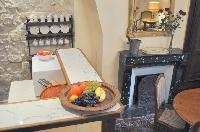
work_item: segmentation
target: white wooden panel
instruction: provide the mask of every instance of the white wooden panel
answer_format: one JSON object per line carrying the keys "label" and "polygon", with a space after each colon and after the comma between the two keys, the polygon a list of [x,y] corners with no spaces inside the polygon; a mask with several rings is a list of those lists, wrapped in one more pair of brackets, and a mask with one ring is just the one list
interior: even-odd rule
{"label": "white wooden panel", "polygon": [[166,93],[165,89],[165,85],[166,87],[165,82],[165,77],[163,76],[159,78],[158,79],[158,83],[156,87],[157,99],[157,106],[158,110],[159,108],[163,102],[164,104],[165,102],[165,91]]}
{"label": "white wooden panel", "polygon": [[69,48],[71,49],[60,49],[59,48],[58,53],[66,71],[68,78],[70,82],[71,83],[75,83],[85,81],[97,81],[102,82],[101,78],[99,76],[95,70],[90,64],[88,61],[79,49],[73,48]]}

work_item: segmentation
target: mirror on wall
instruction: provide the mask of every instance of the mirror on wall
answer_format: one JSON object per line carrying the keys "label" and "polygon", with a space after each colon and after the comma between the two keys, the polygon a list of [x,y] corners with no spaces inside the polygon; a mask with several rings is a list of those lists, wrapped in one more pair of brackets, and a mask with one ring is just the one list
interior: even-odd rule
{"label": "mirror on wall", "polygon": [[168,35],[168,33],[163,31],[162,27],[160,25],[162,21],[162,20],[165,16],[166,15],[162,12],[159,11],[162,10],[169,9],[173,14],[174,6],[174,0],[130,0],[129,3],[129,24],[127,34],[127,36],[132,37],[136,37],[155,36],[164,36]]}

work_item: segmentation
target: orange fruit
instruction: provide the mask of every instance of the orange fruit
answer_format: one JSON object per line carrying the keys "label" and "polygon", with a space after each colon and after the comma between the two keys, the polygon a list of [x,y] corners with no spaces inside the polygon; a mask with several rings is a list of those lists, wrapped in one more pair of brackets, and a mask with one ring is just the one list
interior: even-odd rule
{"label": "orange fruit", "polygon": [[79,86],[79,87],[82,91],[83,92],[87,86],[85,83],[81,83]]}
{"label": "orange fruit", "polygon": [[71,95],[75,95],[80,96],[81,95],[83,91],[82,90],[78,85],[72,85],[70,92],[71,92]]}
{"label": "orange fruit", "polygon": [[76,95],[71,95],[69,100],[72,101],[73,101],[79,97]]}

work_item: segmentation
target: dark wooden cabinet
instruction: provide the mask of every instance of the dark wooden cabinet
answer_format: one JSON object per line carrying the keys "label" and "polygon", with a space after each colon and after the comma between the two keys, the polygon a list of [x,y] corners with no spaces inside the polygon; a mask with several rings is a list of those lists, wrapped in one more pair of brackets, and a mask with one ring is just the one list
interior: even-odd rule
{"label": "dark wooden cabinet", "polygon": [[186,87],[199,87],[200,85],[200,7],[200,0],[191,0],[191,3],[190,8],[188,21],[186,34],[184,46],[184,51],[187,55],[188,53],[188,60],[186,64],[185,74],[184,75],[184,79]]}

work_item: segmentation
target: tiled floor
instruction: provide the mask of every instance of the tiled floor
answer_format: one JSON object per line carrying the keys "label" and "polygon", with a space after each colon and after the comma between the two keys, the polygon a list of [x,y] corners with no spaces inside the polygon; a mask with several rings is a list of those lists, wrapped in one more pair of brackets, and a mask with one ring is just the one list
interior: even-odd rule
{"label": "tiled floor", "polygon": [[127,131],[132,132],[130,131],[139,132],[153,132],[154,122],[154,114],[150,114],[150,115],[138,117],[137,117],[121,118],[116,120],[116,130],[120,132],[129,132]]}

